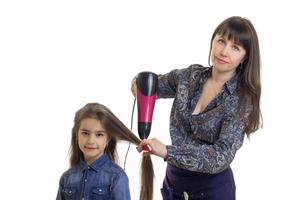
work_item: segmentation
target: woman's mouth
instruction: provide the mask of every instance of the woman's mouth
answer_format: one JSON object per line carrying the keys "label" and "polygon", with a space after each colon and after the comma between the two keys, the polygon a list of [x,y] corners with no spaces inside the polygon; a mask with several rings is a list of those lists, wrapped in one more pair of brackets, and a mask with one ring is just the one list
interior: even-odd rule
{"label": "woman's mouth", "polygon": [[215,57],[216,61],[221,64],[227,64],[228,62],[227,61],[217,57]]}

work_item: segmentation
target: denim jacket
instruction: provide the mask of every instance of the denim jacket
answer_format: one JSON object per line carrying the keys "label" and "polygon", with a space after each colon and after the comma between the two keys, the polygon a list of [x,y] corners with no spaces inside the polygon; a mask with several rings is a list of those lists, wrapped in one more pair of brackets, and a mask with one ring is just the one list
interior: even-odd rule
{"label": "denim jacket", "polygon": [[128,183],[128,178],[124,171],[116,164],[108,158],[107,154],[103,154],[101,157],[90,165],[85,162],[82,159],[77,166],[68,170],[64,172],[60,179],[58,192],[56,200],[91,200],[95,199],[100,200],[130,200],[130,193]]}

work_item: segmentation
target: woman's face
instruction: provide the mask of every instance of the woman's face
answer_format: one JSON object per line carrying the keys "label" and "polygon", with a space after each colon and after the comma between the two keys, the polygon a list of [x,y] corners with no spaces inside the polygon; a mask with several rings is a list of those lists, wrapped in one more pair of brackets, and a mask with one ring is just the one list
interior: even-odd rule
{"label": "woman's face", "polygon": [[90,164],[97,160],[103,153],[105,149],[105,148],[109,141],[108,139],[108,135],[102,126],[101,122],[99,120],[92,118],[86,118],[82,120],[81,119],[80,126],[78,132],[78,145],[84,156],[85,161],[89,164]]}
{"label": "woman's face", "polygon": [[232,40],[228,40],[228,38],[223,36],[217,33],[213,40],[212,45],[211,56],[211,60],[214,67],[216,69],[221,72],[231,72],[235,71],[239,64],[242,63],[245,58],[246,52],[246,51],[241,45],[237,44]]}

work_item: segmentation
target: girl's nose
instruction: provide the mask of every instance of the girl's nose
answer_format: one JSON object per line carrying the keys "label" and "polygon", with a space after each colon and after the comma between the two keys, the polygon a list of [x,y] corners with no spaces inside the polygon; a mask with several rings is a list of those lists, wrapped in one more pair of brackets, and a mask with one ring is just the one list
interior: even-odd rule
{"label": "girl's nose", "polygon": [[88,138],[87,142],[90,144],[93,144],[94,142],[94,137],[92,133]]}

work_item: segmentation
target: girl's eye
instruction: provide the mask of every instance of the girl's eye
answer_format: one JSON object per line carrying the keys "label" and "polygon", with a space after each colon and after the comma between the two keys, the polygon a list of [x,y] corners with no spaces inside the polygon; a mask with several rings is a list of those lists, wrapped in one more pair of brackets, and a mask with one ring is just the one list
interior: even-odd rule
{"label": "girl's eye", "polygon": [[85,136],[89,134],[88,132],[84,131],[82,131],[81,134]]}
{"label": "girl's eye", "polygon": [[104,135],[103,133],[98,133],[97,132],[96,137],[100,137]]}

